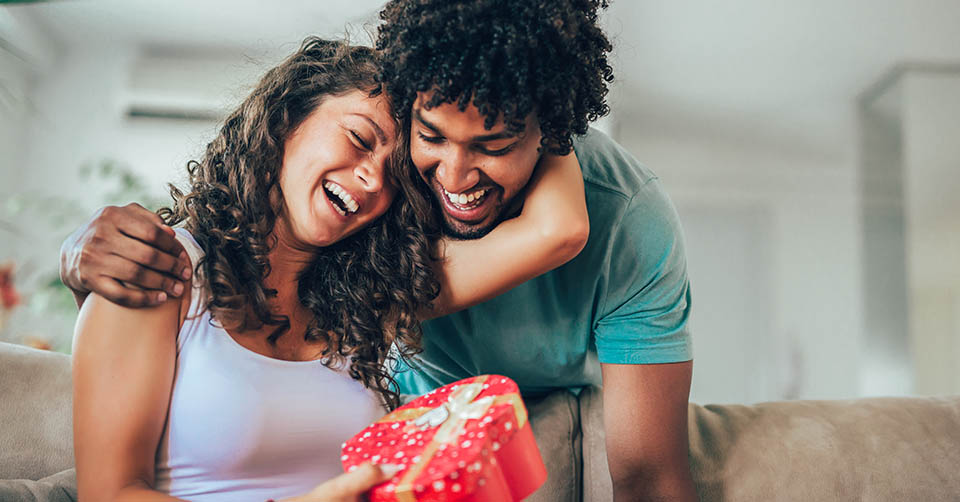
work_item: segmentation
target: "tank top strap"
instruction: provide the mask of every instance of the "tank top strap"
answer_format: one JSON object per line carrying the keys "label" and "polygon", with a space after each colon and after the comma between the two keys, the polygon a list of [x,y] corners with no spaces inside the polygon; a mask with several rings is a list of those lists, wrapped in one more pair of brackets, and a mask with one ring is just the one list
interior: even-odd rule
{"label": "tank top strap", "polygon": [[210,317],[206,309],[206,302],[208,293],[205,280],[202,274],[197,272],[196,267],[205,254],[203,250],[189,231],[183,228],[175,228],[176,238],[184,248],[189,258],[193,272],[191,282],[191,296],[190,303],[184,323],[179,332],[177,340],[178,352],[182,349],[184,345],[192,335],[199,331],[210,330]]}

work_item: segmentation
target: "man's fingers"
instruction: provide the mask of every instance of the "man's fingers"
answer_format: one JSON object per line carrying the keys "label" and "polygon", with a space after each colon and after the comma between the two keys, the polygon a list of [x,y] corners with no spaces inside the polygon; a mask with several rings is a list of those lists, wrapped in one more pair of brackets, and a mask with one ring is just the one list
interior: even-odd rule
{"label": "man's fingers", "polygon": [[131,205],[139,209],[145,216],[149,218],[163,230],[171,236],[175,236],[175,233],[172,228],[168,226],[160,216],[155,212],[149,210],[137,203],[131,203]]}
{"label": "man's fingers", "polygon": [[158,225],[152,220],[141,218],[136,218],[125,221],[119,224],[118,228],[121,233],[146,243],[169,255],[176,257],[183,251],[183,248],[173,235],[168,232],[165,225]]}
{"label": "man's fingers", "polygon": [[150,245],[136,239],[126,238],[123,246],[114,250],[113,254],[117,255],[162,273],[169,274],[177,278],[183,278],[182,274],[184,268],[190,269],[189,258],[186,259],[187,263],[185,267],[183,257],[174,257]]}
{"label": "man's fingers", "polygon": [[108,277],[101,277],[96,284],[95,291],[106,299],[123,306],[135,308],[157,305],[163,302],[167,299],[167,295],[161,291],[149,291],[126,287],[116,280]]}
{"label": "man's fingers", "polygon": [[110,255],[105,259],[104,267],[113,278],[140,289],[163,291],[172,297],[179,297],[185,290],[185,283],[170,276],[143,266],[139,263],[118,255]]}
{"label": "man's fingers", "polygon": [[[165,225],[160,217],[138,205],[132,204],[122,208],[122,216],[117,216],[116,227],[121,234],[142,242],[148,246],[155,249],[169,258],[160,257],[141,251],[143,259],[148,260],[140,262],[161,271],[168,271],[183,279],[189,279],[191,272],[189,260],[183,247],[176,238],[173,229]],[[139,261],[136,255],[127,257]]]}

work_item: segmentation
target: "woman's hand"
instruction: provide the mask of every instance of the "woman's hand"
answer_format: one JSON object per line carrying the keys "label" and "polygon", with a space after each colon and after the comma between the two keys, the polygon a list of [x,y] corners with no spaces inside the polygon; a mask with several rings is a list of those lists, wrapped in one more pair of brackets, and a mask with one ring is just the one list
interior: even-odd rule
{"label": "woman's hand", "polygon": [[302,496],[286,499],[277,502],[359,502],[363,500],[362,496],[374,486],[390,479],[400,470],[401,466],[389,464],[376,464],[368,463],[360,466],[353,471],[329,480],[318,486],[310,492]]}

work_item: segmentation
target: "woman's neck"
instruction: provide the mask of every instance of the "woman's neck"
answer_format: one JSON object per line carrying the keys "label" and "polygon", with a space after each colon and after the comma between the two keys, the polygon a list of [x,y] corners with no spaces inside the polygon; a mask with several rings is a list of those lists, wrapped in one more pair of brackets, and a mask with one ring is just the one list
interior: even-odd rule
{"label": "woman's neck", "polygon": [[[316,253],[316,249],[310,248],[301,244],[293,237],[285,221],[281,218],[277,222],[269,239],[276,242],[268,255],[271,273],[265,278],[265,287],[277,290],[279,300],[290,294],[296,299],[298,278],[301,272],[309,265]],[[288,305],[285,300],[281,305]]]}
{"label": "woman's neck", "polygon": [[312,317],[312,313],[302,306],[299,299],[298,288],[299,277],[301,273],[310,263],[316,252],[316,249],[308,249],[289,237],[288,229],[283,222],[278,221],[273,233],[268,240],[276,242],[268,254],[270,274],[264,278],[264,288],[276,290],[276,296],[267,301],[272,314],[287,317],[290,323],[289,331],[298,335],[302,335]]}
{"label": "woman's neck", "polygon": [[312,360],[321,356],[323,347],[305,341],[304,334],[313,317],[312,312],[300,304],[298,292],[298,279],[301,272],[308,266],[316,251],[306,249],[287,237],[286,226],[279,221],[268,240],[276,243],[267,255],[271,273],[264,279],[264,288],[276,290],[276,296],[268,299],[268,308],[273,315],[285,317],[289,322],[289,326],[284,336],[273,342],[268,341],[268,337],[274,332],[276,326],[264,325],[254,329],[228,333],[240,344],[248,349],[266,356],[279,359],[299,361]]}

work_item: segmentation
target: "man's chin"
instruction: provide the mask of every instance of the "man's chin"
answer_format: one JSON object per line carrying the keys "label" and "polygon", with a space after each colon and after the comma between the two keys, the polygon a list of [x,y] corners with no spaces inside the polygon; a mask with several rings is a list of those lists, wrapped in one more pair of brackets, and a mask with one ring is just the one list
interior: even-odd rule
{"label": "man's chin", "polygon": [[444,234],[457,239],[466,240],[478,239],[486,235],[496,227],[497,220],[493,219],[484,220],[475,224],[469,224],[455,219],[444,213],[443,221],[444,225]]}

